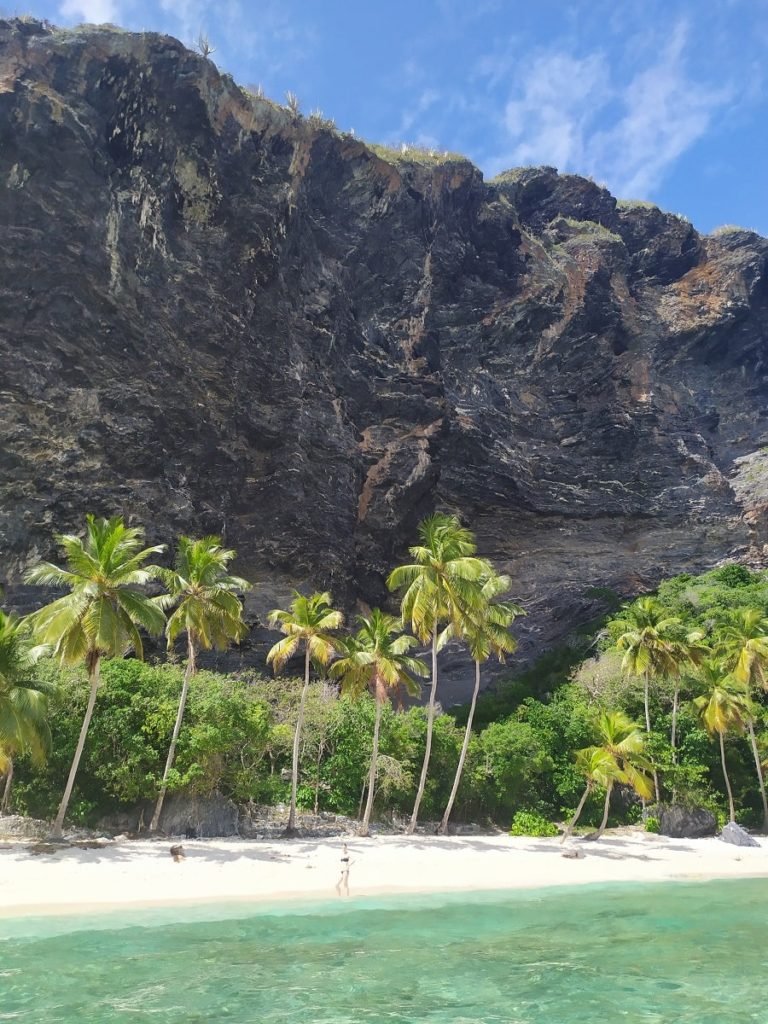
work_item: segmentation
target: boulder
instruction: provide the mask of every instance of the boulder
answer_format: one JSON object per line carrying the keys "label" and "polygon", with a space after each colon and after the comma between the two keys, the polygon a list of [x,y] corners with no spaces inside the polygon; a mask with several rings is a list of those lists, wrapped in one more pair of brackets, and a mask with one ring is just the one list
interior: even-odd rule
{"label": "boulder", "polygon": [[759,847],[760,845],[743,827],[734,822],[730,822],[723,827],[720,837],[724,842],[741,847]]}
{"label": "boulder", "polygon": [[[186,838],[223,837],[239,835],[239,811],[235,804],[220,795],[205,797],[178,793],[169,795],[165,801],[159,824],[159,831],[169,836],[182,836]],[[154,802],[146,802],[128,811],[117,812],[99,821],[99,828],[128,832],[145,831],[151,820],[154,808]]]}
{"label": "boulder", "polygon": [[717,830],[717,822],[713,813],[704,807],[675,804],[663,806],[659,813],[660,835],[676,838],[701,838],[715,835]]}
{"label": "boulder", "polygon": [[188,838],[216,837],[235,836],[239,834],[238,825],[239,812],[234,803],[221,796],[215,795],[208,797],[191,796],[179,793],[166,798],[158,827],[167,835],[182,835]]}

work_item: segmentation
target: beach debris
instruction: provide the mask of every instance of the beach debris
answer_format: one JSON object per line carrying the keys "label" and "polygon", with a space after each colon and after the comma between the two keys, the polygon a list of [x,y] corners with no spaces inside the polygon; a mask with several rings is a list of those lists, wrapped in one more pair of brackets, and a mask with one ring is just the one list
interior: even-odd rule
{"label": "beach debris", "polygon": [[170,847],[170,853],[175,863],[178,863],[185,859],[185,855],[183,847],[181,844],[177,844]]}
{"label": "beach debris", "polygon": [[567,859],[582,859],[585,857],[585,853],[581,848],[571,846],[562,851],[561,856]]}
{"label": "beach debris", "polygon": [[743,827],[732,821],[725,825],[722,830],[720,837],[724,842],[741,847],[759,847],[760,845]]}

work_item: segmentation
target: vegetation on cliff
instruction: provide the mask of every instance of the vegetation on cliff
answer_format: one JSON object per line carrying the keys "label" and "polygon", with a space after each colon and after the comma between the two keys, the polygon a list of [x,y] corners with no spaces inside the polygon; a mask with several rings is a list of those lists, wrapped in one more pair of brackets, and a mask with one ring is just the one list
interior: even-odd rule
{"label": "vegetation on cliff", "polygon": [[[67,809],[72,820],[93,822],[112,811],[154,801],[167,789],[226,796],[241,805],[289,803],[289,827],[294,828],[296,807],[360,815],[365,835],[373,818],[409,814],[411,830],[419,812],[430,819],[478,819],[546,832],[550,821],[597,824],[599,836],[610,820],[637,821],[647,800],[704,804],[730,819],[767,826],[764,774],[768,737],[765,686],[768,675],[768,579],[733,563],[699,577],[679,576],[614,613],[594,631],[591,656],[574,668],[567,657],[541,665],[547,694],[527,695],[520,679],[536,680],[535,668],[476,701],[480,663],[515,650],[509,627],[522,609],[502,598],[510,583],[476,554],[475,539],[454,517],[437,514],[423,523],[409,563],[391,573],[390,585],[404,588],[403,620],[375,609],[347,636],[330,594],[296,595],[289,611],[275,610],[270,619],[286,636],[274,646],[270,661],[282,670],[296,652],[304,651],[304,679],[270,679],[248,670],[232,676],[197,670],[197,648],[240,640],[245,630],[238,596],[249,584],[228,572],[234,552],[222,549],[217,539],[182,540],[173,573],[146,564],[160,548],[142,548],[142,532],[117,520],[88,519],[85,539],[62,536],[68,568],[40,565],[30,577],[70,589],[22,623],[3,616],[0,634],[0,750],[9,793],[12,764],[16,766],[13,794],[16,809],[50,817],[58,805],[54,828],[60,831]],[[468,712],[444,713],[439,705],[437,654],[447,643],[462,643],[475,666],[475,692]],[[186,664],[147,664],[124,655],[143,653],[137,623],[158,632],[169,603],[176,607],[165,628],[171,644],[182,630],[188,633]],[[433,654],[428,707],[402,708],[403,689],[412,693],[429,669],[413,652],[420,640]],[[172,597],[147,593],[163,581]],[[44,761],[50,721],[53,743]],[[489,722],[488,708],[504,712]]]}

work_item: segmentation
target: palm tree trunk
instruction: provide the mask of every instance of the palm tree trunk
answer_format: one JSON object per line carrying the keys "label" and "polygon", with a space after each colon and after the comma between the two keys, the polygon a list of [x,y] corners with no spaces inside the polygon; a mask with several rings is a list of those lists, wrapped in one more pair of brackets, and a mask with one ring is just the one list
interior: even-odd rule
{"label": "palm tree trunk", "polygon": [[459,787],[470,740],[474,713],[480,685],[481,673],[481,661],[475,660],[475,683],[462,746],[451,793],[438,830],[438,834],[446,834],[448,823]]}
{"label": "palm tree trunk", "polygon": [[672,751],[672,757],[673,763],[676,763],[677,722],[679,702],[679,685],[676,683],[674,688],[672,714],[671,726],[670,743]]}
{"label": "palm tree trunk", "polygon": [[91,663],[89,675],[90,690],[88,702],[79,737],[65,789],[52,829],[51,838],[57,840],[62,839],[64,819],[67,811],[93,712],[100,681],[100,656],[96,654],[91,656]]}
{"label": "palm tree trunk", "polygon": [[375,792],[376,773],[378,756],[380,726],[383,707],[383,703],[378,692],[377,685],[376,700],[376,709],[374,727],[372,752],[368,784],[368,794],[362,823],[358,833],[362,837],[367,837],[369,833],[369,827]]}
{"label": "palm tree trunk", "polygon": [[603,835],[607,825],[609,813],[610,801],[613,786],[610,782],[606,790],[603,817],[600,825],[594,837],[596,839],[600,838]]}
{"label": "palm tree trunk", "polygon": [[[679,705],[679,682],[676,680],[674,689],[671,726],[670,741],[672,761],[673,765],[677,763],[677,751],[676,747],[677,735],[677,721]],[[673,783],[672,792],[672,803],[676,804],[676,789]]]}
{"label": "palm tree trunk", "polygon": [[591,784],[588,783],[580,800],[573,817],[566,827],[561,838],[561,843],[563,843],[570,835],[582,811],[588,797],[591,791]]}
{"label": "palm tree trunk", "polygon": [[300,745],[305,705],[310,679],[310,656],[309,645],[307,644],[305,654],[305,675],[294,736],[292,756],[292,772],[290,805],[288,822],[284,834],[287,838],[296,834],[295,822],[296,818],[296,805],[298,782]]}
{"label": "palm tree trunk", "polygon": [[754,722],[750,719],[748,723],[748,728],[751,747],[755,763],[763,807],[763,832],[768,834],[768,800],[766,796],[765,782],[754,730]]}
{"label": "palm tree trunk", "polygon": [[[644,674],[644,710],[647,736],[651,734],[651,725],[649,703],[649,673],[647,669]],[[655,799],[657,804],[660,802],[660,795],[658,777],[657,771],[654,766],[653,772]]]}
{"label": "palm tree trunk", "polygon": [[157,831],[164,801],[167,793],[167,780],[175,758],[176,746],[181,727],[188,695],[190,680],[196,672],[196,650],[194,637],[192,633],[188,631],[188,656],[177,714],[163,775],[160,790],[149,829],[150,833]]}
{"label": "palm tree trunk", "polygon": [[10,800],[12,785],[14,770],[14,764],[12,758],[8,758],[8,765],[2,799],[0,806],[0,814],[8,814],[10,807]]}
{"label": "palm tree trunk", "polygon": [[722,731],[718,732],[720,746],[721,760],[729,804],[730,820],[732,823],[735,819],[735,810],[733,796],[729,777],[727,771],[724,743],[724,735]]}
{"label": "palm tree trunk", "polygon": [[423,797],[431,753],[432,738],[435,710],[435,703],[437,683],[437,645],[438,637],[437,626],[434,627],[432,638],[432,677],[428,710],[426,745],[418,789],[410,822],[406,830],[407,834],[412,834],[415,830],[418,819],[419,808]]}

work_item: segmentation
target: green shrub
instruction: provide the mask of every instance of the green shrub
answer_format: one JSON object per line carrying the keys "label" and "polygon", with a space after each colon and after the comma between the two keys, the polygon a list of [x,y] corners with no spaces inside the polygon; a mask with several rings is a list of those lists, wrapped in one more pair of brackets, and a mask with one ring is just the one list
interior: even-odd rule
{"label": "green shrub", "polygon": [[515,836],[548,837],[558,836],[559,831],[556,825],[535,812],[525,811],[518,811],[514,816],[510,830],[510,835]]}
{"label": "green shrub", "polygon": [[645,821],[645,831],[649,833],[658,834],[660,833],[660,822],[658,818],[650,816]]}

